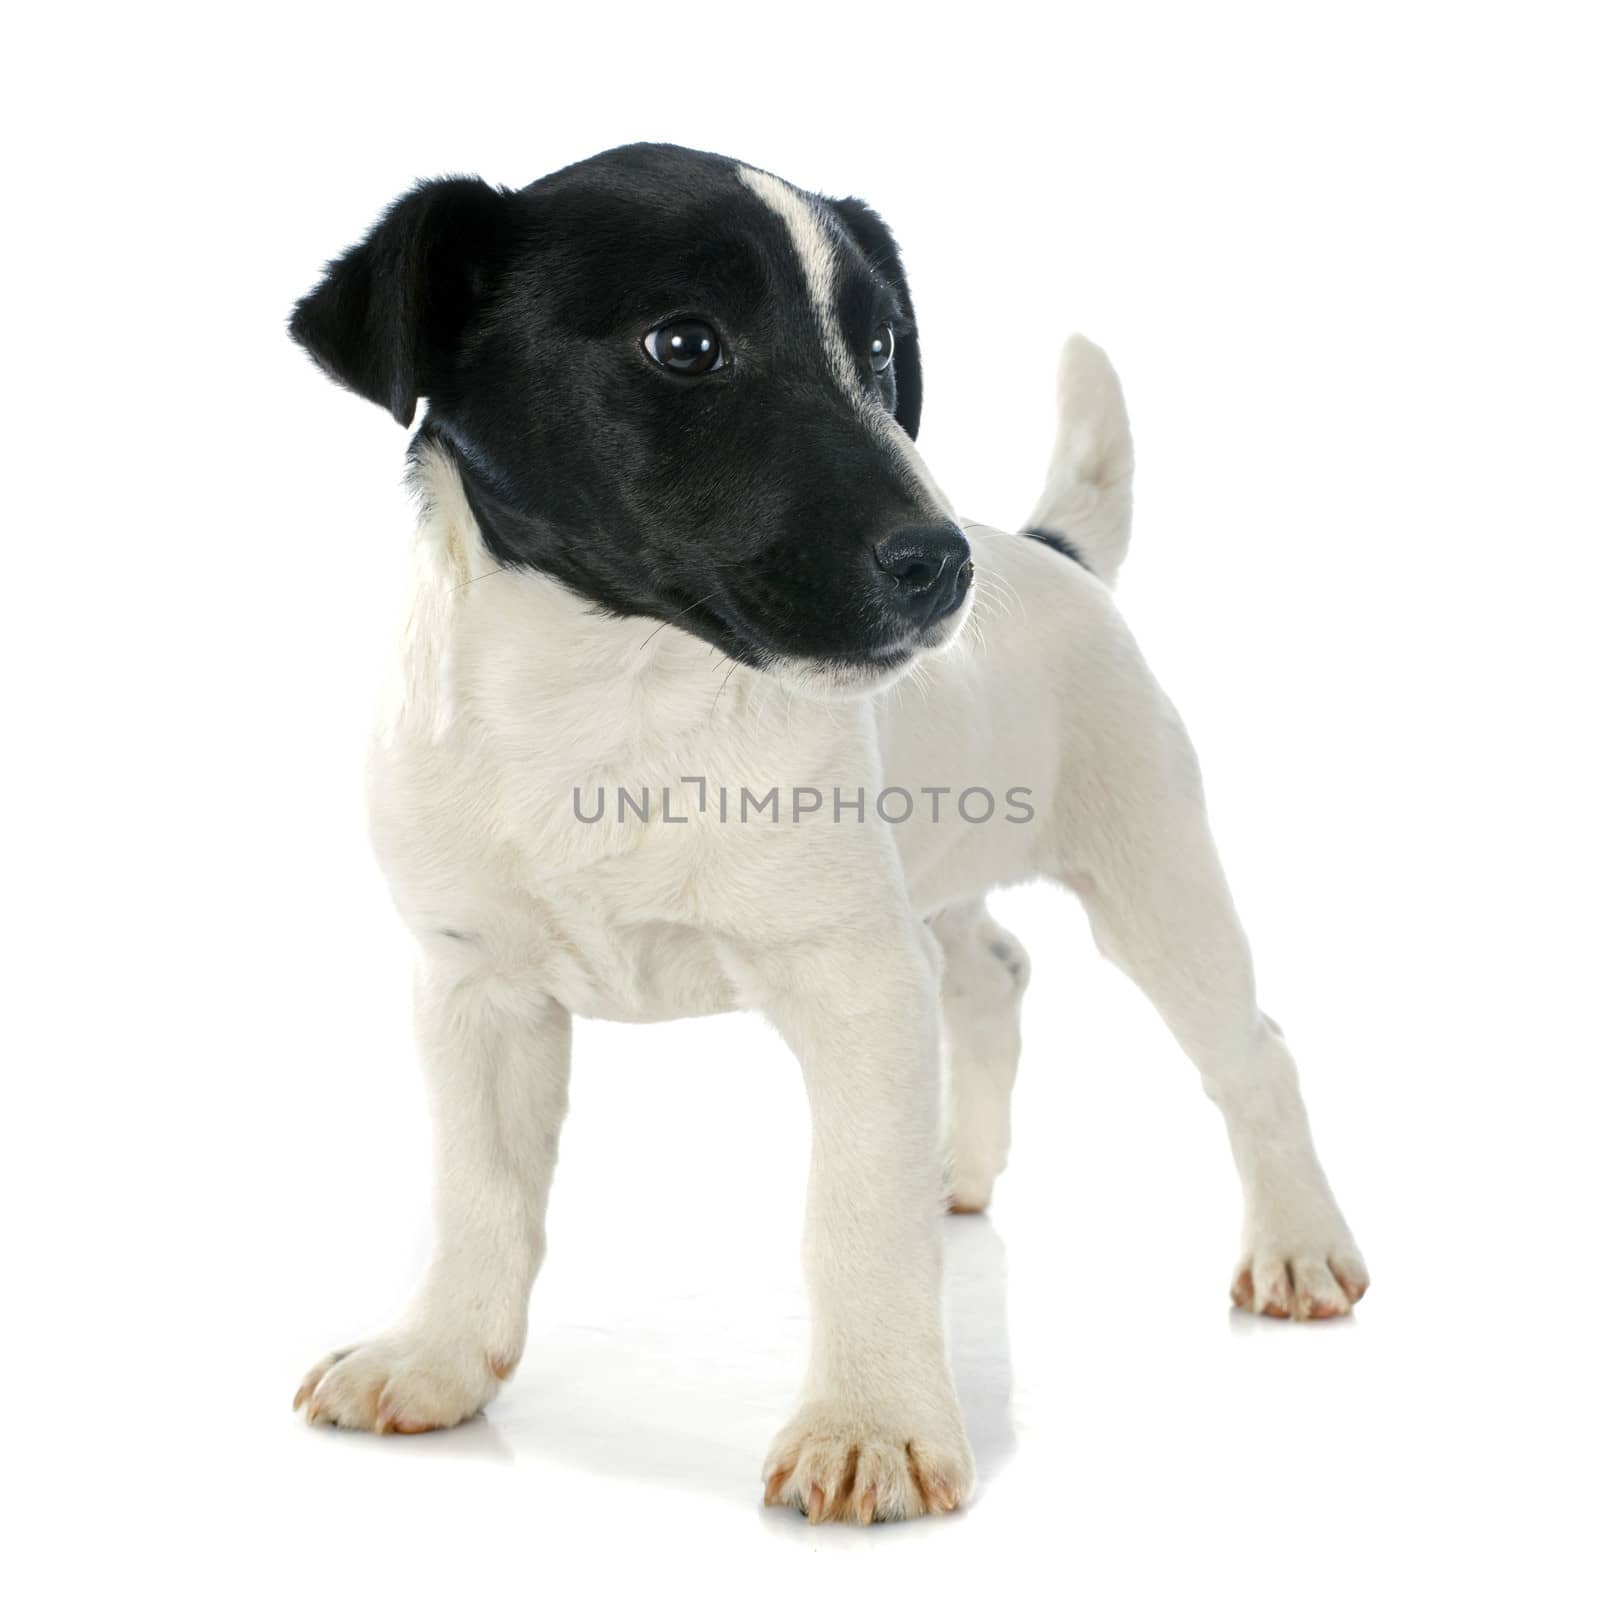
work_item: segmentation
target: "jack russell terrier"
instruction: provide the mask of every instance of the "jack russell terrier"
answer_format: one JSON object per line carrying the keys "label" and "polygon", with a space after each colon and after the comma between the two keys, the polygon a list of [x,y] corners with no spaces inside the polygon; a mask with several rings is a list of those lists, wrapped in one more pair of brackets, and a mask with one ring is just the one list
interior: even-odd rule
{"label": "jack russell terrier", "polygon": [[1098,945],[1154,1002],[1224,1116],[1245,1199],[1235,1303],[1271,1317],[1318,1318],[1348,1313],[1369,1276],[1317,1159],[1285,1037],[1257,1005],[1250,954],[1211,841],[1194,751],[1111,599],[1130,530],[1132,446],[1119,382],[1101,351],[1075,337],[1061,357],[1058,443],[1025,537],[958,519],[915,448],[923,385],[917,329],[900,254],[883,220],[859,199],[827,200],[737,161],[666,145],[634,145],[581,162],[514,192],[465,177],[423,183],[401,198],[294,309],[290,331],[330,376],[408,425],[428,399],[409,457],[420,513],[414,594],[372,760],[372,827],[396,903],[420,945],[416,1020],[436,1128],[436,1255],[409,1313],[391,1330],[314,1366],[294,1400],[312,1421],[400,1434],[447,1427],[477,1414],[520,1361],[568,1087],[572,1016],[649,1022],[756,1008],[799,1057],[814,1121],[804,1254],[812,1313],[811,1359],[798,1405],[764,1464],[767,1501],[861,1523],[954,1509],[975,1479],[942,1333],[940,1212],[982,1210],[1006,1161],[1027,957],[984,908],[991,889],[1044,877],[1083,901]]}

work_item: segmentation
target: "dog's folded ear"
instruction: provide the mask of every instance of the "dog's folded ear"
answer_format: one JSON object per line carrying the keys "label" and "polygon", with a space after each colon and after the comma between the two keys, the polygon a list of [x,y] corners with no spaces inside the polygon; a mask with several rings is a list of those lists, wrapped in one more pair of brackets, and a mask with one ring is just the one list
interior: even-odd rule
{"label": "dog's folded ear", "polygon": [[484,298],[508,252],[513,225],[514,195],[477,179],[457,177],[425,181],[394,203],[362,242],[331,263],[319,285],[295,305],[289,331],[329,375],[358,394],[385,407],[403,427],[412,424],[418,398],[427,395],[448,367],[463,331]]}
{"label": "dog's folded ear", "polygon": [[864,254],[872,268],[890,283],[900,304],[902,323],[896,334],[894,364],[896,420],[913,440],[918,433],[922,403],[922,374],[920,352],[911,297],[899,249],[886,223],[866,202],[852,196],[830,202],[836,215]]}

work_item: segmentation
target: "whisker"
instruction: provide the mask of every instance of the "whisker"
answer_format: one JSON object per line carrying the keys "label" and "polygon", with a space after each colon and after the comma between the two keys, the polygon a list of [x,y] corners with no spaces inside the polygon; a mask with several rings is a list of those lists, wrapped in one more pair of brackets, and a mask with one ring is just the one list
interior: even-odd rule
{"label": "whisker", "polygon": [[986,581],[981,583],[979,592],[998,600],[1002,598],[1020,602],[1020,595],[1015,586],[1005,575],[992,569],[986,569]]}
{"label": "whisker", "polygon": [[492,576],[509,574],[514,569],[507,567],[501,566],[452,586],[447,592],[453,593]]}
{"label": "whisker", "polygon": [[1001,573],[988,568],[990,580],[998,585],[1011,600],[1015,601],[1018,609],[1025,618],[1026,610],[1022,596],[1013,583]]}
{"label": "whisker", "polygon": [[716,695],[713,700],[708,719],[714,717],[718,703],[723,693],[727,688],[732,676],[738,665],[737,660],[730,658],[728,670]]}
{"label": "whisker", "polygon": [[658,633],[689,611],[715,598],[716,591],[715,591],[688,605],[661,622],[646,638],[639,647],[641,651],[655,638]]}

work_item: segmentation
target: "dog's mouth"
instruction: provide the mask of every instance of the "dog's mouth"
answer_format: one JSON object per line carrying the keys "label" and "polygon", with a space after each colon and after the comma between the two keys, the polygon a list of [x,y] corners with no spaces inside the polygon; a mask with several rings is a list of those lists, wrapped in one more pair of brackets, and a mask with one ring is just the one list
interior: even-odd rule
{"label": "dog's mouth", "polygon": [[882,687],[910,669],[920,657],[941,652],[957,639],[971,613],[975,585],[968,575],[953,609],[926,623],[914,626],[898,618],[870,618],[860,644],[830,639],[824,645],[769,622],[757,609],[730,592],[704,602],[675,619],[679,626],[705,639],[739,664],[779,676],[792,683],[824,692],[862,693]]}

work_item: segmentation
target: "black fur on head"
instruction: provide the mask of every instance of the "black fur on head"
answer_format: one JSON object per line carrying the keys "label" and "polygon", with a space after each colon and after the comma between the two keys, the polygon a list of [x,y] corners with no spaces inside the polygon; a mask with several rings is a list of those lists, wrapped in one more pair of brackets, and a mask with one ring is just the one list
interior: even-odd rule
{"label": "black fur on head", "polygon": [[832,202],[832,208],[864,256],[875,277],[891,286],[898,301],[906,310],[903,325],[897,335],[893,373],[895,388],[893,408],[898,423],[914,441],[919,430],[922,402],[922,373],[917,331],[911,308],[911,297],[899,249],[886,223],[870,206],[858,198],[850,197]]}
{"label": "black fur on head", "polygon": [[[865,203],[786,192],[825,246],[828,304],[816,305],[816,251],[808,269],[793,228],[733,160],[667,146],[636,145],[605,153],[513,192],[466,177],[425,182],[394,204],[363,242],[338,259],[293,312],[290,332],[331,376],[409,425],[421,396],[429,405],[417,442],[434,442],[453,456],[487,546],[502,563],[542,570],[610,612],[671,620],[747,663],[793,658],[878,671],[945,635],[971,580],[964,547],[907,446],[920,421],[922,380],[914,314],[899,253],[886,225]],[[695,376],[662,365],[659,329],[708,328],[720,364]]]}

